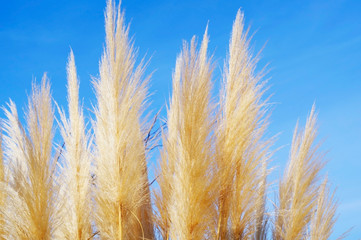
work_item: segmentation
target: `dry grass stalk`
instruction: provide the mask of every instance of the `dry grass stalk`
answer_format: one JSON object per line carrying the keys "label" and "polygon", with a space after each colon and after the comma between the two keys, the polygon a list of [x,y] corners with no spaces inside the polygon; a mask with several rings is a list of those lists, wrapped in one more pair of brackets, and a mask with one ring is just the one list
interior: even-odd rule
{"label": "dry grass stalk", "polygon": [[[158,229],[162,239],[215,239],[219,240],[240,239],[264,240],[271,235],[268,230],[272,228],[273,240],[313,239],[329,239],[335,222],[336,203],[325,178],[322,184],[317,181],[324,163],[314,144],[316,136],[316,114],[313,106],[304,131],[295,130],[290,155],[289,164],[279,185],[279,201],[273,223],[269,221],[266,205],[269,148],[274,139],[264,140],[264,133],[268,125],[268,99],[264,99],[264,73],[255,74],[257,58],[251,55],[247,30],[244,30],[243,14],[239,11],[234,22],[229,47],[229,56],[225,65],[218,116],[211,100],[212,76],[211,59],[207,56],[208,38],[207,29],[198,51],[195,38],[184,44],[182,53],[178,56],[173,77],[173,92],[168,112],[168,130],[162,133],[163,146],[157,180],[160,188],[155,190],[155,219],[152,214],[146,157],[150,145],[158,135],[151,136],[156,119],[146,133],[146,125],[142,120],[144,106],[147,95],[149,77],[144,77],[145,65],[143,60],[136,66],[137,53],[129,36],[129,31],[124,22],[124,15],[112,0],[108,0],[105,18],[106,44],[100,64],[100,77],[94,81],[97,103],[93,128],[95,137],[94,152],[90,152],[90,139],[86,133],[82,109],[79,105],[79,89],[74,57],[71,51],[67,67],[68,79],[68,99],[69,117],[61,110],[61,128],[65,149],[62,153],[64,162],[57,164],[58,158],[52,157],[54,112],[51,104],[50,87],[45,75],[40,86],[34,85],[26,116],[27,128],[20,123],[15,104],[11,100],[5,112],[6,118],[3,125],[5,136],[0,136],[0,239],[40,240],[60,239],[156,239],[153,222]],[[1,145],[4,138],[4,153]],[[90,182],[90,171],[94,172]]]}
{"label": "dry grass stalk", "polygon": [[141,126],[141,118],[144,101],[147,94],[148,77],[143,81],[144,66],[143,61],[135,68],[136,52],[128,36],[128,29],[124,24],[124,16],[120,11],[120,7],[115,8],[113,1],[108,0],[107,4],[105,25],[106,31],[106,46],[100,64],[100,79],[94,82],[98,104],[95,111],[96,119],[94,126],[96,150],[95,154],[96,162],[95,172],[96,176],[95,198],[96,202],[96,225],[103,239],[132,239],[143,238],[150,239],[154,238],[150,204],[150,200],[145,153],[144,138]]}
{"label": "dry grass stalk", "polygon": [[168,155],[166,151],[168,144],[166,138],[171,139],[170,131],[167,136],[162,132],[163,151],[161,152],[161,156],[158,169],[157,170],[157,182],[159,186],[159,189],[154,190],[154,203],[157,210],[155,211],[154,220],[156,226],[163,240],[170,240],[170,218],[169,213],[170,201],[172,190],[172,182],[173,174],[175,170],[173,161],[168,161]]}
{"label": "dry grass stalk", "polygon": [[90,174],[90,150],[88,144],[89,137],[85,134],[85,129],[83,113],[81,107],[79,110],[79,88],[75,63],[73,52],[71,50],[67,66],[67,80],[69,119],[67,119],[64,112],[60,111],[62,124],[60,129],[64,142],[65,150],[62,154],[64,158],[66,166],[63,175],[65,175],[64,179],[67,190],[67,211],[65,212],[66,222],[62,226],[64,238],[73,240],[78,239],[88,239],[92,234],[91,217]]}
{"label": "dry grass stalk", "polygon": [[[331,192],[328,186],[328,180],[326,176],[325,178],[321,186],[320,186],[317,198],[317,202],[315,208],[311,217],[310,226],[310,233],[308,238],[311,240],[325,240],[330,239],[332,232],[336,219],[336,214],[337,204],[334,199],[335,191]],[[337,239],[343,239],[341,237]]]}
{"label": "dry grass stalk", "polygon": [[160,175],[158,180],[161,191],[161,201],[157,204],[160,214],[160,229],[164,239],[202,239],[209,234],[210,224],[214,215],[213,207],[214,199],[214,191],[212,161],[212,146],[211,135],[213,124],[211,116],[212,107],[210,103],[211,75],[210,62],[207,57],[208,39],[206,30],[198,53],[194,37],[189,47],[185,42],[181,55],[177,57],[176,67],[173,77],[173,92],[168,114],[168,135],[163,134],[164,144],[164,151],[162,157]]}
{"label": "dry grass stalk", "polygon": [[[0,240],[5,239],[5,226],[4,228],[5,222],[4,213],[6,206],[6,192],[1,186],[0,191],[0,236]],[[3,153],[2,145],[3,137],[1,131],[0,134],[0,184],[6,186],[5,175],[5,167]]]}
{"label": "dry grass stalk", "polygon": [[311,218],[317,203],[317,197],[319,189],[319,185],[317,181],[319,177],[319,173],[323,166],[322,157],[317,151],[318,146],[313,146],[316,136],[316,116],[314,106],[313,107],[303,132],[299,132],[297,126],[294,133],[290,155],[290,161],[282,180],[279,185],[279,204],[275,221],[274,232],[274,239],[290,240],[297,239],[302,239],[307,234]]}
{"label": "dry grass stalk", "polygon": [[218,122],[217,139],[217,152],[218,176],[221,182],[218,206],[218,218],[217,239],[247,239],[254,235],[260,237],[264,231],[264,212],[265,190],[266,184],[265,180],[267,173],[266,168],[267,148],[269,142],[263,142],[261,138],[268,124],[267,120],[265,106],[267,102],[261,99],[264,91],[262,82],[260,82],[262,74],[254,74],[257,58],[253,58],[249,51],[248,31],[244,31],[244,24],[243,15],[239,10],[233,26],[229,49],[229,58],[226,66],[221,98],[221,115]]}
{"label": "dry grass stalk", "polygon": [[26,116],[28,136],[19,121],[16,108],[14,103],[10,102],[9,109],[5,111],[7,118],[5,125],[5,130],[7,134],[5,138],[6,153],[10,166],[11,178],[7,190],[9,195],[8,208],[6,219],[8,224],[6,233],[8,238],[13,239],[51,239],[56,237],[56,231],[60,222],[59,215],[60,204],[57,200],[58,188],[55,179],[54,169],[57,167],[51,156],[53,131],[52,130],[54,113],[51,102],[50,87],[45,75],[40,86],[33,85],[33,91],[32,95],[29,99],[28,112]]}
{"label": "dry grass stalk", "polygon": [[267,195],[266,191],[268,186],[267,180],[268,172],[271,170],[267,170],[267,161],[269,156],[265,156],[264,160],[263,158],[262,166],[260,170],[259,175],[260,178],[258,188],[256,193],[255,212],[255,220],[253,224],[252,222],[253,228],[253,235],[251,238],[255,240],[266,240],[267,238],[268,227],[269,219],[269,215],[266,211],[266,199]]}

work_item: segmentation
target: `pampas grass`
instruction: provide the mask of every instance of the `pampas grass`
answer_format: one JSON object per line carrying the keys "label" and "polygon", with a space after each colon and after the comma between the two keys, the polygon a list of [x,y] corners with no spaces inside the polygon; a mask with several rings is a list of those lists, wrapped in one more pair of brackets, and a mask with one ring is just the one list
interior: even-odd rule
{"label": "pampas grass", "polygon": [[329,191],[326,185],[327,178],[321,186],[318,182],[320,176],[320,172],[325,163],[322,160],[323,155],[317,151],[318,145],[314,146],[316,134],[316,118],[315,107],[313,106],[303,131],[298,131],[298,125],[296,125],[291,148],[289,164],[282,180],[279,185],[279,203],[275,220],[274,233],[274,239],[301,239],[310,232],[310,239],[328,239],[334,222],[334,218],[336,207],[332,199],[334,195],[329,196]]}
{"label": "pampas grass", "polygon": [[263,84],[260,80],[263,74],[254,74],[255,65],[258,59],[252,57],[249,51],[249,42],[246,35],[248,31],[244,31],[243,15],[239,10],[233,26],[229,48],[229,56],[224,72],[224,78],[221,96],[221,114],[217,128],[217,156],[218,176],[221,182],[218,205],[218,220],[217,239],[247,239],[254,235],[260,235],[264,224],[264,202],[265,187],[267,151],[267,141],[263,142],[262,135],[268,125],[265,111],[266,101],[262,100]]}
{"label": "pampas grass", "polygon": [[[5,184],[7,183],[5,179],[5,172],[4,159],[2,147],[2,139],[3,137],[1,131],[0,134],[0,184]],[[0,239],[5,239],[5,235],[4,228],[5,222],[4,215],[3,211],[0,211]],[[4,204],[6,204],[5,199],[6,201],[6,196],[5,191],[1,190],[0,191],[0,209],[5,209],[6,205]]]}
{"label": "pampas grass", "polygon": [[63,224],[64,239],[88,239],[92,236],[91,215],[91,184],[90,171],[91,161],[89,143],[89,138],[85,133],[85,127],[83,114],[81,109],[79,109],[79,97],[78,95],[79,89],[75,64],[74,55],[71,50],[67,66],[68,90],[68,99],[69,119],[67,119],[63,111],[60,112],[62,124],[60,129],[64,141],[65,151],[63,151],[64,164],[66,165],[64,173],[66,183],[68,203],[65,213],[65,220],[67,224],[65,228]]}
{"label": "pampas grass", "polygon": [[6,153],[10,175],[9,185],[4,189],[8,195],[8,199],[5,210],[5,231],[6,239],[51,239],[56,236],[57,230],[62,220],[59,213],[61,207],[61,203],[58,199],[59,185],[57,184],[55,171],[57,162],[52,158],[53,119],[54,113],[51,102],[50,90],[50,86],[45,75],[40,86],[33,85],[33,92],[29,100],[26,118],[27,122],[27,129],[25,130],[20,123],[14,102],[9,102],[9,110],[4,110],[7,117],[4,127],[6,133],[5,140]]}
{"label": "pampas grass", "polygon": [[[129,29],[125,22],[124,14],[112,0],[108,0],[105,15],[105,45],[99,68],[99,76],[93,79],[96,99],[93,118],[87,126],[79,96],[79,85],[73,51],[69,56],[67,68],[68,114],[58,106],[59,114],[58,123],[62,139],[54,141],[54,113],[49,82],[45,74],[39,86],[34,83],[25,118],[26,125],[19,118],[16,106],[11,100],[4,109],[6,119],[1,122],[4,135],[0,135],[0,239],[90,239],[190,239],[194,240],[207,239],[225,240],[231,239],[274,240],[309,239],[329,239],[336,220],[337,201],[327,178],[321,175],[325,162],[316,140],[316,112],[313,106],[304,130],[295,129],[288,165],[278,185],[278,200],[271,206],[267,196],[271,188],[267,178],[271,170],[268,166],[272,154],[270,148],[275,139],[266,137],[269,115],[269,102],[265,94],[266,88],[265,71],[255,72],[259,55],[253,55],[250,45],[249,31],[244,29],[244,17],[242,11],[238,11],[232,30],[227,58],[224,67],[219,102],[212,95],[213,80],[212,75],[214,64],[208,52],[209,38],[207,28],[198,48],[196,36],[188,43],[184,42],[182,52],[177,56],[173,78],[173,87],[167,114],[166,127],[153,135],[154,120],[150,125],[145,116],[150,76],[145,75],[146,60],[137,61],[137,51],[129,35]],[[160,134],[162,143],[154,181],[148,181],[149,140],[156,141]]]}
{"label": "pampas grass", "polygon": [[212,138],[211,134],[213,125],[210,102],[211,76],[210,61],[207,57],[208,39],[206,30],[198,53],[194,37],[189,46],[185,43],[182,52],[177,59],[175,71],[173,77],[173,92],[168,114],[168,135],[164,136],[164,151],[160,174],[160,187],[164,200],[157,204],[161,214],[160,226],[163,238],[180,239],[201,239],[208,235],[214,214],[213,206],[216,186],[213,180],[214,176],[212,146]]}
{"label": "pampas grass", "polygon": [[147,170],[145,154],[144,135],[142,131],[142,122],[140,118],[143,111],[143,105],[147,92],[147,78],[143,80],[144,66],[143,62],[135,68],[135,61],[136,53],[133,46],[128,37],[128,29],[124,24],[124,18],[119,7],[115,8],[113,1],[108,1],[107,5],[105,26],[106,30],[106,46],[100,64],[100,78],[94,82],[98,104],[95,111],[96,119],[94,126],[96,147],[95,151],[96,169],[95,167],[96,182],[95,193],[96,209],[95,218],[97,227],[102,237],[106,239],[122,239],[153,238],[153,229],[151,219],[150,199],[148,187]]}
{"label": "pampas grass", "polygon": [[330,238],[336,219],[336,214],[337,204],[334,199],[335,191],[331,192],[328,183],[328,179],[326,176],[324,180],[319,189],[316,205],[311,217],[309,238],[313,240],[319,239],[321,240],[325,240]]}

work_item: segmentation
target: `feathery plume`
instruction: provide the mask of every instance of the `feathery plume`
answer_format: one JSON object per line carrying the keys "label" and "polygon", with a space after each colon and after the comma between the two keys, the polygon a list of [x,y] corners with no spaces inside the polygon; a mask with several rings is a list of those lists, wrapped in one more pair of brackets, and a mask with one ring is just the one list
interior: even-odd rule
{"label": "feathery plume", "polygon": [[81,107],[79,110],[79,89],[76,69],[73,51],[71,51],[69,57],[67,66],[68,96],[69,119],[67,119],[64,112],[60,111],[62,125],[60,127],[61,133],[64,140],[65,151],[63,151],[63,157],[65,161],[64,181],[66,181],[68,199],[67,200],[66,223],[63,224],[63,233],[65,239],[88,239],[92,235],[92,231],[90,215],[91,215],[90,178],[90,150],[88,144],[89,137],[85,133],[84,119]]}
{"label": "feathery plume", "polygon": [[1,183],[2,187],[0,187],[0,239],[6,239],[5,232],[5,223],[4,214],[6,207],[6,189],[3,188],[7,185],[7,184],[5,180],[5,168],[3,155],[2,142],[3,137],[0,129],[0,185]]}
{"label": "feathery plume", "polygon": [[161,153],[161,155],[157,170],[156,168],[157,182],[160,187],[154,190],[154,203],[157,210],[155,212],[158,214],[155,214],[154,219],[155,224],[162,237],[162,239],[166,240],[170,240],[170,215],[169,217],[170,200],[173,186],[172,185],[172,179],[174,171],[174,157],[169,161],[168,153],[166,151],[170,143],[168,143],[167,139],[172,139],[169,130],[167,138],[164,132],[162,132],[162,136],[163,150]]}
{"label": "feathery plume", "polygon": [[260,217],[264,212],[265,191],[266,185],[265,181],[267,173],[266,169],[267,151],[270,142],[261,139],[268,124],[265,107],[268,100],[261,100],[264,90],[264,82],[260,81],[263,76],[262,71],[259,75],[254,73],[258,58],[253,58],[249,49],[248,30],[244,32],[244,24],[243,15],[239,10],[233,25],[229,49],[229,55],[225,70],[225,74],[222,89],[220,107],[221,113],[217,128],[217,154],[218,176],[220,180],[220,194],[218,202],[218,216],[217,239],[240,239],[247,238],[261,231],[260,227],[264,225],[264,219]]}
{"label": "feathery plume", "polygon": [[40,87],[33,84],[32,95],[29,99],[28,111],[26,116],[28,136],[19,121],[15,104],[10,101],[9,110],[4,111],[7,117],[5,124],[5,130],[7,134],[5,141],[6,148],[5,152],[9,161],[10,167],[11,177],[8,190],[10,200],[8,202],[9,211],[6,220],[9,224],[7,231],[9,238],[16,239],[50,239],[54,237],[60,221],[58,213],[61,206],[57,199],[58,187],[55,174],[56,164],[51,155],[53,134],[52,130],[53,122],[53,110],[51,102],[50,87],[45,74]]}
{"label": "feathery plume", "polygon": [[157,204],[161,217],[160,226],[163,239],[202,239],[209,234],[210,224],[214,215],[212,210],[214,202],[214,194],[212,154],[212,134],[213,121],[211,117],[212,109],[210,102],[211,78],[210,60],[207,59],[208,38],[206,29],[199,52],[196,49],[195,37],[193,37],[189,48],[185,42],[183,50],[177,59],[175,71],[173,77],[173,92],[170,106],[168,110],[168,135],[164,136],[164,151],[162,155],[160,175],[158,180],[162,194],[156,200],[162,200]]}
{"label": "feathery plume", "polygon": [[106,46],[100,64],[100,79],[94,83],[98,105],[95,111],[96,119],[94,126],[96,151],[95,155],[96,161],[96,185],[95,190],[96,212],[96,224],[102,237],[106,239],[134,239],[139,238],[154,239],[151,211],[149,187],[145,154],[144,138],[141,125],[141,117],[145,98],[147,94],[147,85],[149,77],[142,81],[145,67],[143,61],[135,68],[136,52],[128,37],[129,31],[124,24],[124,14],[120,12],[120,5],[115,9],[113,0],[108,0],[107,4],[105,25],[106,31]]}
{"label": "feathery plume", "polygon": [[[173,92],[167,112],[169,128],[161,133],[163,147],[155,180],[149,183],[146,157],[160,133],[153,134],[152,130],[159,112],[148,130],[144,115],[150,76],[145,76],[146,64],[143,59],[137,64],[137,52],[129,35],[129,28],[125,23],[124,15],[113,0],[108,0],[105,15],[105,46],[99,65],[100,77],[93,82],[97,101],[94,111],[95,119],[92,123],[93,142],[90,133],[86,133],[82,106],[79,102],[79,86],[73,51],[70,52],[67,66],[68,116],[59,107],[60,119],[59,124],[64,143],[56,157],[52,156],[54,140],[53,123],[54,116],[49,84],[45,74],[39,86],[34,84],[28,104],[25,128],[20,122],[15,104],[10,100],[8,107],[4,108],[6,117],[0,129],[0,239],[40,240],[61,239],[144,239],[184,240],[215,239],[220,240],[239,239],[265,240],[268,236],[276,240],[329,239],[336,220],[337,203],[328,185],[327,177],[319,184],[320,172],[324,165],[323,155],[318,152],[318,145],[314,146],[316,135],[316,113],[313,105],[304,130],[295,129],[287,168],[279,184],[279,204],[271,221],[266,209],[268,163],[271,156],[269,149],[274,139],[263,139],[269,122],[268,99],[264,97],[265,90],[264,71],[256,73],[258,58],[251,53],[249,31],[244,29],[244,15],[239,10],[233,25],[229,46],[229,55],[225,64],[220,96],[219,110],[211,100],[212,78],[212,61],[208,54],[208,26],[205,32],[199,50],[194,36],[189,44],[184,41],[182,53],[177,57],[173,80]],[[156,179],[159,187],[154,188],[155,211],[153,216],[150,187]],[[154,226],[158,229],[160,236],[154,233]]]}
{"label": "feathery plume", "polygon": [[322,156],[317,152],[318,146],[313,146],[316,136],[316,120],[315,107],[313,106],[310,114],[307,120],[304,131],[299,132],[297,125],[294,132],[290,155],[289,164],[279,185],[279,206],[277,210],[273,235],[276,240],[280,239],[285,240],[302,239],[307,233],[311,217],[317,203],[317,196],[319,188],[317,181],[319,177],[319,173],[323,166]]}
{"label": "feathery plume", "polygon": [[269,220],[269,215],[268,217],[265,207],[266,209],[266,200],[267,178],[267,174],[268,176],[267,167],[267,158],[265,158],[262,163],[262,166],[259,173],[261,178],[259,184],[256,194],[255,211],[255,216],[254,229],[251,231],[254,231],[254,240],[266,240],[267,238],[267,228]]}
{"label": "feathery plume", "polygon": [[[336,215],[337,204],[334,199],[334,190],[331,194],[329,187],[327,186],[328,182],[327,175],[323,182],[320,186],[316,202],[316,206],[311,217],[310,224],[310,229],[309,240],[325,240],[330,239],[332,232],[336,219],[335,215]],[[342,238],[337,239],[343,239]]]}

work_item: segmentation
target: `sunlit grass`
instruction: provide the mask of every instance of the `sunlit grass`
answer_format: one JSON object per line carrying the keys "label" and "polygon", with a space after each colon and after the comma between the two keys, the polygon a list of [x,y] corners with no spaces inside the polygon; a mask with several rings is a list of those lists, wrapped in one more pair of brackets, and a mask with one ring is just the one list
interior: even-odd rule
{"label": "sunlit grass", "polygon": [[[167,125],[154,135],[147,120],[143,118],[149,96],[150,76],[145,76],[146,60],[137,61],[137,54],[122,12],[112,0],[108,0],[105,15],[105,29],[106,35],[104,51],[99,64],[99,77],[93,80],[96,102],[93,109],[94,117],[87,125],[92,129],[87,131],[79,96],[79,90],[74,53],[70,52],[67,67],[68,108],[65,112],[59,105],[60,119],[54,123],[55,113],[52,101],[49,81],[45,74],[40,85],[34,84],[25,115],[26,124],[21,124],[15,103],[10,101],[4,109],[6,118],[2,123],[0,159],[0,239],[181,239],[197,240],[204,239],[269,239],[282,240],[305,239],[329,239],[336,219],[335,193],[330,188],[327,177],[320,175],[325,163],[315,139],[317,135],[317,114],[313,106],[303,130],[295,129],[287,168],[279,183],[278,198],[270,210],[267,196],[270,184],[266,181],[269,173],[268,163],[272,154],[269,150],[275,138],[267,139],[265,135],[269,122],[269,102],[265,94],[267,87],[263,72],[256,72],[258,56],[251,53],[248,32],[244,27],[244,14],[239,10],[233,25],[218,102],[212,96],[214,62],[208,51],[209,38],[207,28],[198,48],[197,38],[193,37],[190,43],[184,42],[183,49],[177,58],[173,75],[173,88],[167,112]],[[149,165],[147,161],[149,139],[158,137],[162,144],[161,155],[157,161],[157,186],[148,180]],[[52,138],[59,128],[64,144],[59,147]],[[58,150],[59,154],[53,156],[53,150]]]}

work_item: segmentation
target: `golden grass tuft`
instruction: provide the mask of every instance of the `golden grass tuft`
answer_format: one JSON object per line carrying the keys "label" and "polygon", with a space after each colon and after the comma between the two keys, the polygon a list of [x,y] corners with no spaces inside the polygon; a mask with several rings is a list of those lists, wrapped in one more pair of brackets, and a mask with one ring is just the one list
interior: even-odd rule
{"label": "golden grass tuft", "polygon": [[[326,240],[330,234],[326,229],[332,228],[335,211],[335,205],[328,199],[325,181],[320,188],[319,180],[321,168],[325,165],[322,159],[323,155],[318,152],[318,145],[314,146],[316,135],[316,118],[315,107],[313,106],[303,131],[299,131],[297,125],[295,129],[291,148],[289,164],[282,179],[279,184],[279,205],[277,209],[273,234],[274,239],[290,240],[293,239],[302,239],[307,235],[311,227],[311,239],[315,239],[316,234],[315,231],[325,234]],[[325,214],[322,219],[322,223],[319,222],[321,214]]]}
{"label": "golden grass tuft", "polygon": [[[0,132],[0,184],[5,184],[7,183],[5,177],[5,168],[3,152],[2,145],[3,137],[1,131]],[[4,215],[3,211],[0,211],[0,240],[5,239],[5,235],[4,228],[5,222]],[[0,188],[0,209],[5,209],[6,205],[6,191],[2,190],[2,188]]]}
{"label": "golden grass tuft", "polygon": [[225,66],[220,105],[221,111],[217,127],[217,155],[218,177],[221,181],[219,197],[217,205],[219,210],[218,219],[217,239],[247,239],[254,235],[259,236],[263,235],[265,222],[264,215],[265,188],[266,184],[265,180],[267,173],[266,168],[267,152],[269,141],[263,141],[262,137],[268,123],[265,117],[267,100],[262,100],[264,82],[261,82],[262,74],[255,74],[257,59],[252,57],[249,49],[248,30],[244,32],[244,24],[243,15],[239,10],[233,25],[229,49],[229,57]]}
{"label": "golden grass tuft", "polygon": [[96,164],[95,173],[96,178],[95,197],[96,204],[95,209],[96,225],[101,234],[102,238],[131,239],[144,238],[149,239],[153,238],[153,228],[151,218],[150,200],[145,153],[145,147],[143,142],[144,134],[141,130],[141,117],[143,110],[143,105],[147,92],[147,77],[143,81],[144,66],[143,61],[135,68],[136,52],[128,36],[129,32],[124,23],[124,17],[119,6],[115,9],[114,3],[109,0],[107,4],[105,27],[106,27],[106,46],[100,64],[100,78],[94,82],[98,104],[95,111],[96,119],[94,125],[96,150],[95,155]]}
{"label": "golden grass tuft", "polygon": [[82,109],[79,109],[79,88],[75,63],[73,52],[71,50],[69,57],[67,68],[67,74],[68,82],[67,86],[68,94],[68,99],[69,119],[67,119],[64,112],[60,111],[62,125],[60,129],[64,142],[65,149],[62,153],[66,167],[64,169],[64,182],[66,182],[66,189],[67,205],[64,218],[66,222],[62,228],[64,239],[88,239],[92,236],[91,215],[91,184],[90,171],[91,161],[89,144],[89,138],[85,133],[85,127]]}
{"label": "golden grass tuft", "polygon": [[212,157],[212,137],[213,121],[211,117],[212,106],[210,104],[211,76],[210,61],[207,57],[208,39],[206,30],[198,53],[194,37],[189,46],[184,42],[182,53],[178,56],[173,77],[173,92],[168,114],[168,134],[163,136],[164,142],[164,152],[162,156],[160,175],[159,179],[162,201],[157,205],[160,213],[160,227],[163,238],[180,239],[201,239],[205,236],[209,235],[210,227],[214,213],[213,208],[215,188],[214,181],[214,173]]}
{"label": "golden grass tuft", "polygon": [[52,158],[51,152],[52,148],[53,126],[53,117],[54,113],[51,102],[50,90],[50,86],[45,75],[40,86],[33,85],[33,91],[32,95],[29,99],[28,110],[26,117],[27,125],[27,133],[20,123],[14,102],[9,102],[9,110],[4,110],[7,117],[4,127],[7,134],[5,138],[6,155],[9,162],[10,179],[6,190],[9,198],[5,211],[5,229],[6,239],[51,239],[56,236],[57,230],[61,221],[59,213],[62,204],[58,201],[59,184],[57,184],[55,171],[57,162]]}
{"label": "golden grass tuft", "polygon": [[[96,98],[91,129],[86,130],[86,123],[79,99],[79,85],[73,51],[69,56],[67,67],[68,115],[59,107],[60,118],[58,122],[63,143],[60,148],[54,139],[55,131],[53,127],[54,115],[49,83],[45,74],[40,85],[34,84],[25,117],[26,125],[21,124],[15,104],[11,100],[4,110],[6,119],[2,121],[0,140],[0,239],[40,240],[57,239],[133,239],[198,240],[205,239],[228,240],[242,239],[259,240],[330,239],[336,219],[337,202],[326,177],[320,182],[325,163],[316,141],[316,115],[314,106],[303,130],[295,129],[288,165],[279,184],[277,205],[269,206],[267,196],[270,184],[267,180],[270,170],[268,166],[272,153],[270,148],[274,138],[268,138],[266,132],[269,122],[269,103],[265,93],[264,71],[256,72],[257,56],[253,56],[250,46],[249,30],[244,30],[244,14],[239,10],[233,24],[228,55],[225,65],[219,103],[215,102],[212,93],[213,60],[208,54],[208,26],[198,49],[195,36],[189,43],[184,42],[183,49],[177,58],[173,78],[173,88],[167,115],[167,127],[153,135],[154,122],[149,124],[144,116],[150,76],[145,76],[145,64],[144,59],[137,64],[137,52],[129,35],[129,29],[125,22],[124,15],[113,0],[108,0],[105,15],[105,46],[99,68],[99,77],[93,80]],[[156,179],[149,183],[147,161],[150,139],[156,141],[159,134],[162,141]]]}
{"label": "golden grass tuft", "polygon": [[[311,216],[310,227],[309,239],[314,240],[325,240],[330,239],[331,233],[336,220],[336,214],[337,204],[334,199],[335,192],[330,192],[330,189],[328,185],[328,179],[326,176],[324,180],[319,188],[316,205]],[[343,239],[341,237],[337,239]]]}

